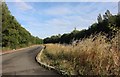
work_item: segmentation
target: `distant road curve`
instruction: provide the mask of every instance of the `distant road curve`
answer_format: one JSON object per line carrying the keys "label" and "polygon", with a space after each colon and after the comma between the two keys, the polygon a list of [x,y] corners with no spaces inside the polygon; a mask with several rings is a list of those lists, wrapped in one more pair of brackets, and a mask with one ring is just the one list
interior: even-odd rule
{"label": "distant road curve", "polygon": [[6,54],[3,54],[2,57],[2,74],[5,75],[41,75],[39,76],[43,77],[43,75],[48,75],[53,76],[51,75],[59,76],[56,72],[49,70],[46,69],[42,67],[36,62],[35,58],[36,56],[42,48],[41,46],[32,46],[34,47],[27,48],[20,50],[18,50],[18,51]]}

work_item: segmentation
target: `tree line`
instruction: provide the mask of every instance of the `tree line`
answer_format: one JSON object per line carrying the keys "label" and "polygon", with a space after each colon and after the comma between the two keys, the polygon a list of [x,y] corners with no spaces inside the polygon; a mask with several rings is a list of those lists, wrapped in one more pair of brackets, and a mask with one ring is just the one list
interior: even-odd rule
{"label": "tree line", "polygon": [[2,4],[2,47],[7,47],[13,49],[20,48],[18,47],[23,47],[35,44],[39,44],[43,43],[43,40],[30,34],[26,29],[22,27],[20,23],[18,22],[14,16],[12,16],[8,8],[6,3],[4,1]]}
{"label": "tree line", "polygon": [[56,35],[49,37],[48,37],[44,39],[44,43],[62,43],[62,44],[64,43],[69,44],[76,40],[80,40],[81,39],[86,38],[92,35],[94,36],[99,33],[101,32],[101,33],[105,35],[109,38],[112,38],[115,32],[116,34],[117,30],[120,30],[120,15],[112,15],[108,9],[103,16],[100,14],[99,14],[97,18],[98,22],[94,23],[87,29],[80,30],[76,30],[76,29],[71,32],[72,33],[67,33],[62,35],[58,34],[60,35]]}

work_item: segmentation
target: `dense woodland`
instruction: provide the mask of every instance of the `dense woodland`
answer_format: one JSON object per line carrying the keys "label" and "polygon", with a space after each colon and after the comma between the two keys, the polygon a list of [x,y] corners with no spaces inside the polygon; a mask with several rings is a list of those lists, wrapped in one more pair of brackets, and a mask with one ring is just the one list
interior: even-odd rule
{"label": "dense woodland", "polygon": [[44,41],[44,43],[64,43],[69,44],[76,40],[80,40],[81,39],[86,38],[92,35],[93,36],[94,36],[101,32],[104,36],[105,34],[110,40],[113,36],[114,38],[114,35],[116,32],[117,31],[120,29],[120,24],[119,26],[120,22],[120,15],[112,15],[108,9],[103,16],[100,14],[99,14],[97,18],[98,22],[91,25],[88,29],[84,29],[80,31],[75,29],[75,31],[74,29],[71,33],[67,33],[62,35],[59,35],[61,34],[53,36],[45,38]]}
{"label": "dense woodland", "polygon": [[12,16],[6,4],[7,3],[2,3],[2,47],[5,48],[5,47],[9,48],[14,49],[27,46],[35,44],[39,44],[43,43],[42,39],[41,39],[37,37],[32,36],[26,29],[22,27],[20,23],[18,22],[17,21],[14,16]]}

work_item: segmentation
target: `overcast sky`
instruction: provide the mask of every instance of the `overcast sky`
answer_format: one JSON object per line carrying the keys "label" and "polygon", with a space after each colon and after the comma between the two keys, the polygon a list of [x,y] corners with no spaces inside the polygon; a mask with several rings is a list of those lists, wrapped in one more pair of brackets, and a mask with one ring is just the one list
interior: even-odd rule
{"label": "overcast sky", "polygon": [[53,35],[66,33],[71,32],[74,28],[75,27],[79,30],[83,29],[87,29],[92,23],[97,22],[97,19],[96,19],[99,13],[104,14],[104,12],[108,9],[113,14],[117,14],[118,10],[118,3],[116,2],[7,2],[8,7],[11,12],[12,15],[15,16],[15,17],[21,25],[29,31],[32,35],[37,36],[41,38],[44,38]]}

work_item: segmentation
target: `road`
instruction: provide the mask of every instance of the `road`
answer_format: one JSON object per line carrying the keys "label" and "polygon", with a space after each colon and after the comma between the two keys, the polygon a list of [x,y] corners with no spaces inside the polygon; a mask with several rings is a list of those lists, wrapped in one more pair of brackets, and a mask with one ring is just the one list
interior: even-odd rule
{"label": "road", "polygon": [[42,48],[43,47],[38,46],[34,46],[34,47],[27,48],[22,50],[19,50],[15,52],[7,54],[2,55],[2,74],[5,75],[40,75],[42,77],[42,75],[52,75],[50,76],[54,75],[58,75],[55,71],[49,70],[46,69],[40,66],[35,60],[36,55],[37,55]]}

